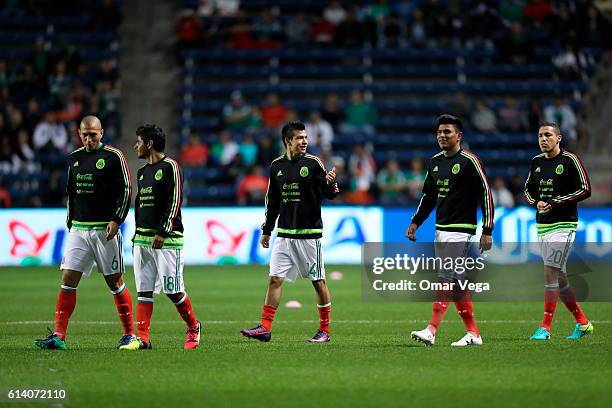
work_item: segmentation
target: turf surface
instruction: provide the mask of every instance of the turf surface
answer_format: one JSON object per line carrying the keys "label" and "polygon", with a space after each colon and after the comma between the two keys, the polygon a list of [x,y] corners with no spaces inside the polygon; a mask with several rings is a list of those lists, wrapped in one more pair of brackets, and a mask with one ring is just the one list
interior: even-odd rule
{"label": "turf surface", "polygon": [[[538,302],[476,304],[476,312],[485,345],[479,348],[452,349],[448,344],[464,335],[463,327],[452,305],[432,348],[410,341],[409,331],[424,328],[430,313],[429,303],[362,302],[359,267],[327,267],[344,272],[344,280],[328,282],[333,296],[331,344],[309,344],[304,341],[317,330],[313,288],[305,281],[285,285],[282,304],[294,298],[304,305],[301,309],[279,308],[271,343],[261,343],[241,337],[238,330],[257,325],[265,289],[266,273],[265,266],[187,267],[186,285],[199,318],[205,322],[201,347],[194,351],[183,351],[184,325],[168,299],[157,296],[151,331],[154,350],[126,352],[113,349],[121,334],[114,304],[99,274],[80,282],[77,305],[69,326],[68,351],[46,351],[35,349],[32,339],[45,336],[46,326],[51,326],[59,277],[56,268],[1,268],[3,295],[0,300],[0,390],[19,389],[66,389],[69,395],[60,406],[220,406],[410,406],[498,407],[523,406],[609,406],[612,399],[612,303],[584,303],[583,309],[595,323],[595,334],[576,343],[563,339],[573,329],[573,320],[561,303],[558,308],[551,342],[537,343],[527,340],[538,324],[543,306]],[[131,270],[126,276],[128,285],[135,296]]]}

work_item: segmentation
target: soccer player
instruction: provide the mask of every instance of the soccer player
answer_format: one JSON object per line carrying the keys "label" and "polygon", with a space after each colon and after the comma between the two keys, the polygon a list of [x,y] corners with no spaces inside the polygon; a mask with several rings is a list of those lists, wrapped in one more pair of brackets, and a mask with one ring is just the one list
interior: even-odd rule
{"label": "soccer player", "polygon": [[131,343],[121,348],[129,350],[152,349],[149,332],[154,300],[153,294],[163,291],[173,303],[187,327],[184,349],[196,349],[200,341],[201,324],[198,320],[191,304],[190,298],[184,290],[183,272],[184,260],[182,253],[183,243],[183,226],[181,216],[182,192],[182,175],[178,163],[164,154],[166,142],[165,134],[159,126],[147,123],[136,130],[137,140],[134,148],[139,158],[145,159],[147,163],[137,171],[138,187],[135,204],[136,232],[133,242],[134,270],[138,299],[136,311],[136,318],[139,340],[139,344]]}
{"label": "soccer player", "polygon": [[[416,242],[416,231],[436,206],[436,256],[440,258],[465,256],[468,252],[472,239],[476,232],[477,205],[480,201],[483,215],[483,224],[479,247],[482,252],[491,249],[494,211],[491,193],[483,165],[477,156],[462,149],[460,144],[463,136],[461,119],[445,113],[438,118],[437,141],[442,151],[432,157],[429,164],[426,179],[422,190],[423,194],[416,212],[406,232],[406,237]],[[449,300],[453,299],[456,308],[465,325],[467,332],[465,336],[450,345],[461,347],[471,345],[482,345],[483,341],[479,334],[473,311],[473,305],[468,292],[439,290],[436,295],[429,324],[425,329],[411,332],[412,338],[430,346],[434,344],[436,332],[448,308]],[[453,271],[445,270],[441,268],[438,272],[438,280],[443,283],[450,283],[463,278]]]}
{"label": "soccer player", "polygon": [[575,292],[571,287],[566,274],[566,265],[578,222],[577,203],[590,197],[591,189],[588,175],[577,155],[559,148],[562,137],[558,124],[553,123],[544,123],[539,127],[538,136],[539,148],[543,152],[533,158],[525,186],[525,196],[529,204],[536,208],[536,218],[538,237],[541,247],[544,266],[545,288],[544,315],[542,323],[530,339],[537,340],[549,340],[551,325],[559,297],[575,318],[576,324],[573,332],[567,339],[579,339],[593,332],[593,326],[581,309],[576,299]]}
{"label": "soccer player", "polygon": [[331,297],[326,283],[321,244],[323,228],[321,217],[321,198],[334,199],[339,192],[334,168],[327,173],[322,162],[317,157],[306,153],[308,142],[305,125],[300,122],[289,122],[282,129],[282,140],[287,152],[271,162],[268,189],[266,197],[266,212],[260,242],[263,248],[269,248],[270,236],[278,218],[278,235],[274,243],[271,255],[268,286],[260,324],[252,329],[240,330],[243,336],[265,342],[270,341],[272,324],[281,296],[281,286],[284,280],[294,282],[298,276],[311,279],[317,295],[317,307],[320,318],[319,330],[308,341],[312,343],[330,342],[329,328],[331,308]]}
{"label": "soccer player", "polygon": [[102,140],[104,132],[100,120],[94,116],[86,116],[81,121],[78,134],[84,146],[69,154],[67,190],[68,197],[67,226],[69,232],[61,265],[62,277],[56,305],[54,329],[47,338],[35,340],[35,344],[42,349],[66,349],[65,341],[69,320],[75,308],[77,288],[83,275],[89,276],[95,263],[103,275],[107,285],[112,293],[123,329],[123,335],[116,348],[137,341],[134,332],[132,312],[132,297],[123,280],[124,266],[122,251],[123,247],[123,240],[120,228],[128,212],[131,198],[131,177],[124,154],[120,150],[104,144]]}

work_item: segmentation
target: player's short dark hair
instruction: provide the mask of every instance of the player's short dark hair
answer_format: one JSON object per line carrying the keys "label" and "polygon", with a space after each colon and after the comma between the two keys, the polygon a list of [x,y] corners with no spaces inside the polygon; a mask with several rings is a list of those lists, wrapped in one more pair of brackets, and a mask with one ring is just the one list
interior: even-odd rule
{"label": "player's short dark hair", "polygon": [[559,125],[555,122],[548,121],[544,121],[539,124],[538,129],[542,127],[547,126],[554,128],[556,134],[561,134],[561,131]]}
{"label": "player's short dark hair", "polygon": [[438,126],[447,124],[455,126],[456,130],[457,130],[462,133],[463,129],[463,124],[461,120],[457,117],[453,115],[449,114],[441,114],[437,119]]}
{"label": "player's short dark hair", "polygon": [[139,127],[136,132],[136,135],[141,137],[142,141],[148,144],[148,141],[153,141],[153,148],[158,152],[164,152],[166,144],[166,136],[161,127],[160,127],[155,124],[144,124]]}
{"label": "player's short dark hair", "polygon": [[289,139],[290,140],[292,139],[294,135],[294,131],[302,131],[306,129],[305,124],[301,122],[297,121],[293,121],[284,125],[281,131],[283,145],[286,147],[287,143],[286,145],[285,139]]}

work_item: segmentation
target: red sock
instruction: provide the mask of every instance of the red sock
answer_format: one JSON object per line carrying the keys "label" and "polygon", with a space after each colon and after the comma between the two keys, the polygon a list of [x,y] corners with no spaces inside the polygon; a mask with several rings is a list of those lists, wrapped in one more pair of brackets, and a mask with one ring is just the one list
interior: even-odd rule
{"label": "red sock", "polygon": [[149,332],[151,317],[152,316],[154,303],[153,302],[153,298],[138,297],[136,312],[136,321],[138,332],[139,337],[145,342],[149,342]]}
{"label": "red sock", "polygon": [[545,292],[544,311],[544,315],[542,323],[540,327],[545,328],[550,331],[559,296],[559,291],[558,286],[554,286],[546,286]]}
{"label": "red sock", "polygon": [[331,303],[329,303],[325,305],[317,305],[318,312],[320,317],[320,321],[319,330],[325,332],[329,334],[329,328],[331,308]]}
{"label": "red sock", "polygon": [[436,294],[432,308],[432,314],[427,328],[429,329],[431,333],[435,335],[437,331],[438,327],[443,319],[446,312],[448,308],[450,296],[451,296],[450,291],[444,290],[438,290]]}
{"label": "red sock", "polygon": [[65,340],[67,328],[69,321],[69,319],[75,308],[76,304],[76,288],[72,288],[61,284],[61,288],[58,294],[55,315],[54,333],[63,340]]}
{"label": "red sock", "polygon": [[191,302],[189,297],[186,292],[182,300],[175,304],[176,308],[179,313],[181,317],[185,322],[189,328],[193,328],[198,324],[198,320],[194,311],[192,307]]}
{"label": "red sock", "polygon": [[266,329],[266,331],[271,331],[272,324],[277,308],[269,305],[264,305],[263,308],[261,320],[260,325]]}
{"label": "red sock", "polygon": [[577,324],[583,325],[588,323],[588,319],[583,312],[577,301],[575,293],[572,287],[568,284],[565,288],[561,289],[559,295],[561,299],[566,307],[573,315]]}
{"label": "red sock", "polygon": [[116,305],[119,317],[122,325],[123,331],[123,335],[134,335],[134,326],[132,308],[132,298],[129,290],[124,283],[117,291],[113,292],[114,301]]}
{"label": "red sock", "polygon": [[479,333],[475,319],[473,309],[473,304],[470,297],[469,292],[463,292],[458,294],[458,299],[454,303],[457,310],[460,316],[464,323],[467,332],[470,332],[479,337]]}

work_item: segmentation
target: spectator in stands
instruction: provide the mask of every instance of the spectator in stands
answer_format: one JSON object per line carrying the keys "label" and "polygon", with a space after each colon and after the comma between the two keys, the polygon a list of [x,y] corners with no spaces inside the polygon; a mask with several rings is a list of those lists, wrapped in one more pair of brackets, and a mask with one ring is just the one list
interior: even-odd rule
{"label": "spectator in stands", "polygon": [[244,10],[240,10],[229,31],[230,33],[230,49],[253,49],[257,48],[256,40],[254,36],[253,36],[251,20]]}
{"label": "spectator in stands", "polygon": [[46,44],[43,38],[39,37],[36,41],[33,51],[30,55],[27,61],[30,63],[33,68],[34,73],[40,78],[46,78],[47,76],[49,66],[51,62],[51,56],[48,50],[50,48],[50,44]]}
{"label": "spectator in stands", "polygon": [[526,34],[522,24],[520,22],[516,22],[510,25],[510,30],[502,35],[498,45],[502,57],[505,61],[517,64],[523,64],[527,63],[531,55],[530,40]]}
{"label": "spectator in stands", "polygon": [[[307,44],[309,40],[310,30],[310,25],[307,19],[305,14],[301,12],[289,17],[285,26],[285,35],[290,46],[302,46]],[[331,42],[331,36],[328,42]]]}
{"label": "spectator in stands", "polygon": [[9,138],[0,139],[0,174],[4,174],[11,173],[13,169],[12,154],[11,144]]}
{"label": "spectator in stands", "polygon": [[364,14],[367,16],[372,18],[375,22],[381,23],[389,16],[391,12],[391,8],[389,5],[387,0],[376,0],[365,7]]}
{"label": "spectator in stands", "polygon": [[409,40],[411,44],[415,47],[424,47],[426,44],[428,36],[427,29],[425,22],[425,17],[423,11],[418,7],[414,9],[412,18],[412,22],[410,26],[409,33]]}
{"label": "spectator in stands", "polygon": [[237,194],[238,196],[238,203],[241,205],[263,205],[264,203],[268,185],[268,177],[264,176],[262,166],[258,165],[252,165],[245,176],[239,181]]}
{"label": "spectator in stands", "polygon": [[543,116],[540,101],[538,98],[531,98],[528,103],[527,118],[527,130],[531,132],[536,132],[540,125],[543,121]]}
{"label": "spectator in stands", "polygon": [[0,208],[10,208],[12,204],[11,197],[9,191],[3,186],[3,182],[0,178]]}
{"label": "spectator in stands", "polygon": [[392,12],[386,20],[384,24],[383,32],[383,36],[381,36],[382,43],[381,46],[387,48],[401,48],[405,46],[406,32],[407,31],[406,26],[397,13]]}
{"label": "spectator in stands", "polygon": [[56,98],[54,102],[59,104],[60,100],[67,92],[71,82],[71,77],[67,73],[67,66],[65,61],[61,60],[55,64],[55,70],[53,74],[49,76],[48,82],[49,90],[50,95]]}
{"label": "spectator in stands", "polygon": [[225,172],[227,177],[227,181],[233,183],[237,183],[246,173],[249,167],[245,163],[241,154],[239,153],[234,156],[234,157],[230,163],[225,167]]}
{"label": "spectator in stands", "polygon": [[527,204],[524,196],[524,187],[525,179],[526,175],[522,176],[518,174],[513,174],[511,178],[509,183],[508,188],[511,193],[513,197],[514,204]]}
{"label": "spectator in stands", "polygon": [[257,159],[258,146],[255,142],[253,136],[249,134],[246,134],[243,139],[239,146],[239,152],[243,159],[245,165],[249,166],[254,165]]}
{"label": "spectator in stands", "polygon": [[219,135],[219,141],[212,146],[211,152],[211,156],[216,163],[224,166],[229,165],[233,161],[235,157],[239,152],[239,146],[236,142],[232,140],[231,134],[227,131],[222,131]]}
{"label": "spectator in stands", "polygon": [[498,123],[500,131],[515,132],[523,130],[525,126],[525,117],[516,99],[508,95],[504,100],[504,104],[499,108],[498,113],[499,120]]}
{"label": "spectator in stands", "polygon": [[240,9],[240,0],[199,0],[198,13],[201,16],[210,16],[214,14],[217,14],[222,17],[235,17],[238,13]]}
{"label": "spectator in stands", "polygon": [[349,104],[345,107],[344,112],[345,117],[341,127],[342,132],[364,132],[372,135],[375,131],[375,126],[378,120],[378,114],[374,106],[364,100],[364,96],[360,90],[355,89],[351,93],[349,99]]}
{"label": "spectator in stands", "polygon": [[7,66],[6,61],[0,59],[0,87],[9,87],[13,85],[17,81],[17,77],[16,72],[8,70]]}
{"label": "spectator in stands", "polygon": [[252,107],[245,102],[240,91],[237,90],[232,92],[230,103],[224,106],[222,115],[225,128],[229,130],[238,131],[244,130],[251,124]]}
{"label": "spectator in stands", "polygon": [[579,50],[574,44],[568,43],[560,53],[553,57],[553,63],[561,80],[577,80],[582,78],[583,73],[587,68],[589,63],[586,55]]}
{"label": "spectator in stands", "polygon": [[363,47],[365,40],[365,26],[357,18],[357,10],[356,6],[351,6],[348,10],[346,17],[336,28],[335,33],[335,44],[339,47],[356,48]]}
{"label": "spectator in stands", "polygon": [[356,144],[349,159],[348,167],[350,176],[351,191],[355,193],[351,199],[354,203],[368,203],[372,201],[372,196],[369,194],[376,177],[376,163],[367,148],[361,144]]}
{"label": "spectator in stands", "polygon": [[274,145],[272,138],[266,136],[261,139],[258,144],[257,155],[257,163],[267,168],[273,160],[280,155],[279,151],[279,147]]}
{"label": "spectator in stands", "polygon": [[55,113],[50,111],[45,113],[43,120],[35,128],[33,136],[33,141],[35,150],[40,151],[53,152],[63,154],[67,152],[68,148],[68,135],[66,129],[63,124],[57,123]]}
{"label": "spectator in stands", "polygon": [[335,34],[335,28],[333,24],[323,18],[319,16],[315,16],[312,23],[310,30],[310,39],[311,43],[318,47],[322,47],[329,46],[334,42]]}
{"label": "spectator in stands", "polygon": [[38,167],[36,160],[35,153],[30,145],[28,131],[22,128],[17,135],[17,146],[12,155],[13,171],[16,172],[23,172],[32,173],[36,171]]}
{"label": "spectator in stands", "polygon": [[334,132],[330,123],[321,118],[321,114],[317,111],[313,111],[309,114],[309,118],[305,125],[309,141],[309,146],[315,154],[318,150],[330,148],[334,138]]}
{"label": "spectator in stands", "polygon": [[28,101],[27,108],[25,115],[24,125],[30,133],[34,131],[36,125],[40,122],[42,115],[39,103],[36,98],[32,98]]}
{"label": "spectator in stands", "polygon": [[545,22],[548,18],[552,16],[553,10],[551,2],[547,0],[528,0],[525,5],[524,12],[524,16],[533,23],[541,23]]}
{"label": "spectator in stands", "polygon": [[334,93],[331,93],[326,96],[324,103],[323,109],[321,113],[321,117],[326,121],[330,123],[334,131],[338,131],[340,125],[344,118],[344,113],[338,95]]}
{"label": "spectator in stands", "polygon": [[180,161],[183,166],[205,166],[208,162],[210,151],[207,145],[201,141],[201,139],[195,134],[191,134],[187,143],[181,148],[180,157]]}
{"label": "spectator in stands", "polygon": [[509,25],[513,23],[522,21],[524,14],[525,0],[501,0],[499,7],[499,13],[501,18],[505,25]]}
{"label": "spectator in stands", "polygon": [[497,129],[497,119],[493,110],[492,110],[485,104],[483,100],[477,99],[475,103],[473,112],[471,118],[472,125],[478,132],[487,133],[494,133]]}
{"label": "spectator in stands", "polygon": [[577,123],[576,116],[572,108],[566,102],[562,95],[558,95],[554,98],[554,102],[552,105],[548,105],[544,110],[544,120],[547,122],[553,122],[559,125],[562,134],[565,140],[566,146],[573,148],[577,140],[577,134],[576,127]]}
{"label": "spectator in stands", "polygon": [[275,49],[281,47],[281,41],[283,38],[283,30],[280,22],[272,13],[269,7],[264,7],[260,12],[258,17],[253,24],[253,30],[255,37],[257,40],[257,49]]}
{"label": "spectator in stands", "polygon": [[414,200],[419,199],[422,193],[423,186],[427,173],[424,164],[422,160],[417,158],[413,158],[410,163],[410,169],[406,175],[406,181],[409,194],[410,198]]}
{"label": "spectator in stands", "polygon": [[494,206],[498,207],[513,208],[514,206],[514,199],[512,194],[506,186],[503,178],[498,176],[494,180],[492,192],[491,190]]}
{"label": "spectator in stands", "polygon": [[269,92],[266,96],[266,100],[260,110],[262,119],[265,127],[270,131],[275,132],[284,122],[288,109],[281,104],[279,96],[276,92]]}
{"label": "spectator in stands", "polygon": [[323,11],[323,18],[330,23],[336,26],[340,23],[346,19],[347,12],[342,6],[341,1],[331,1],[327,7]]}
{"label": "spectator in stands", "polygon": [[196,15],[193,9],[185,9],[179,14],[176,26],[179,46],[181,49],[196,46],[200,43],[202,36],[202,25],[200,20]]}
{"label": "spectator in stands", "polygon": [[392,7],[393,12],[397,13],[397,14],[401,20],[407,23],[411,21],[417,2],[413,0],[402,0],[393,2]]}
{"label": "spectator in stands", "polygon": [[396,160],[388,160],[384,168],[379,172],[377,178],[377,185],[380,193],[379,195],[379,199],[382,205],[391,206],[407,205],[407,201],[404,193],[407,187],[406,179]]}

